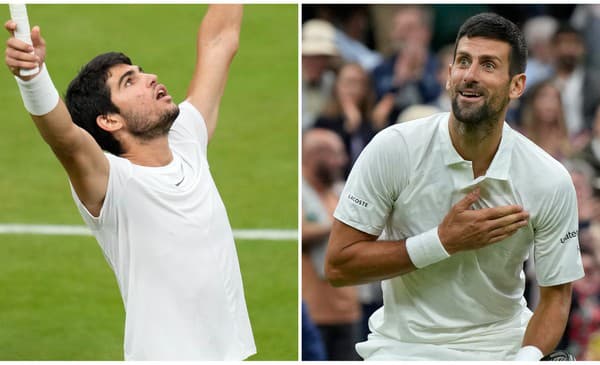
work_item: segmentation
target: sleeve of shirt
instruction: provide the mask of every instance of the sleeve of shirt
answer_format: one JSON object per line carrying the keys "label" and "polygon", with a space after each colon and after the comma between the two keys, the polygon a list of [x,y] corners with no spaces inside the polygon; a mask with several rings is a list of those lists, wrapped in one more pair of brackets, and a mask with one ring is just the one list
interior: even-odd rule
{"label": "sleeve of shirt", "polygon": [[394,203],[399,194],[401,186],[404,182],[407,168],[408,153],[404,139],[398,131],[388,128],[377,135],[365,148],[355,163],[349,176],[334,214],[336,219],[358,230],[372,235],[379,236],[383,230]]}
{"label": "sleeve of shirt", "polygon": [[194,142],[192,143],[200,143],[202,151],[206,155],[208,140],[208,134],[205,121],[201,114],[192,104],[187,101],[185,101],[179,104],[180,112],[173,125],[169,133],[169,141],[173,144]]}
{"label": "sleeve of shirt", "polygon": [[131,165],[128,160],[106,153],[109,163],[109,176],[106,194],[99,215],[96,217],[89,212],[77,195],[71,183],[70,182],[71,193],[79,212],[85,223],[97,239],[105,256],[113,268],[115,267],[114,263],[118,261],[119,247],[117,238],[117,232],[118,202],[131,174]]}
{"label": "sleeve of shirt", "polygon": [[579,248],[578,231],[578,213],[575,189],[568,173],[560,174],[560,179],[553,191],[546,191],[540,199],[544,201],[538,222],[534,228],[534,259],[538,284],[543,287],[564,284],[582,278],[584,274]]}

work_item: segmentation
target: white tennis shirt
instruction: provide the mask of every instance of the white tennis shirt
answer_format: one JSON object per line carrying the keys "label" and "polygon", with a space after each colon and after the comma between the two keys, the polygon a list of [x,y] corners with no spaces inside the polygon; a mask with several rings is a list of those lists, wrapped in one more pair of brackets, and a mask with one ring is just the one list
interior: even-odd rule
{"label": "white tennis shirt", "polygon": [[[372,334],[367,342],[358,344],[357,349],[363,357],[379,359],[478,360],[505,360],[518,351],[530,314],[523,297],[525,278],[522,268],[532,244],[539,286],[551,286],[569,282],[584,277],[577,236],[578,222],[575,191],[570,176],[563,166],[526,138],[504,124],[501,143],[485,176],[474,179],[471,162],[463,159],[453,147],[448,130],[449,113],[440,113],[430,117],[392,126],[380,132],[364,150],[351,172],[334,215],[337,219],[361,231],[389,240],[400,240],[419,234],[439,225],[454,204],[460,200],[477,185],[481,190],[481,197],[473,208],[518,204],[530,213],[529,224],[507,239],[481,249],[461,252],[435,264],[383,282],[384,304],[369,320]],[[440,357],[436,357],[436,348],[440,350]]]}
{"label": "white tennis shirt", "polygon": [[199,112],[188,102],[180,103],[180,112],[169,134],[169,143],[175,159],[164,167],[146,167],[133,164],[126,159],[106,154],[111,166],[106,196],[99,217],[95,218],[87,211],[72,189],[74,199],[85,222],[91,229],[116,276],[126,311],[124,352],[126,360],[241,360],[256,352],[251,328],[245,302],[241,275],[232,232],[225,208],[211,176],[206,156],[207,134],[205,123]]}

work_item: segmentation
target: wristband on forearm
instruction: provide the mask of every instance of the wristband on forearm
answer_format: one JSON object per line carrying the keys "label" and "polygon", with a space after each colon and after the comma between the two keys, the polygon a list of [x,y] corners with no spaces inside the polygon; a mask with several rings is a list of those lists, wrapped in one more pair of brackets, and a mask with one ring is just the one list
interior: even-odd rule
{"label": "wristband on forearm", "polygon": [[542,351],[538,348],[534,346],[530,345],[521,348],[516,355],[514,359],[514,361],[539,361],[543,356],[543,355]]}
{"label": "wristband on forearm", "polygon": [[450,256],[443,246],[438,235],[438,228],[436,226],[430,230],[415,236],[408,238],[405,242],[407,251],[410,258],[415,267],[422,268],[438,262],[447,258]]}
{"label": "wristband on forearm", "polygon": [[26,109],[31,115],[38,116],[45,115],[54,109],[58,103],[59,99],[59,95],[50,77],[45,64],[43,64],[40,73],[31,79],[32,80],[25,81],[15,76],[16,81],[20,90],[23,102]]}

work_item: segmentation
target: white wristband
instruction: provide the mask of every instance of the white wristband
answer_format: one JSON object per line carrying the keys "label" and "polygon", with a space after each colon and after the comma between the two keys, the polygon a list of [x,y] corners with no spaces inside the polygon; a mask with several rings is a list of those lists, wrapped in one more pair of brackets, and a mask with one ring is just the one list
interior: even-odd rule
{"label": "white wristband", "polygon": [[449,257],[450,256],[443,246],[438,235],[438,228],[436,226],[430,230],[413,237],[408,238],[405,242],[408,254],[413,264],[418,268],[422,268],[438,262]]}
{"label": "white wristband", "polygon": [[54,109],[58,103],[59,99],[59,95],[50,77],[45,64],[43,64],[40,73],[35,76],[31,80],[25,81],[15,76],[22,98],[25,108],[31,115],[38,116],[45,115]]}
{"label": "white wristband", "polygon": [[529,345],[524,347],[523,347],[519,350],[514,359],[514,361],[539,361],[543,356],[543,354],[541,350],[534,346]]}

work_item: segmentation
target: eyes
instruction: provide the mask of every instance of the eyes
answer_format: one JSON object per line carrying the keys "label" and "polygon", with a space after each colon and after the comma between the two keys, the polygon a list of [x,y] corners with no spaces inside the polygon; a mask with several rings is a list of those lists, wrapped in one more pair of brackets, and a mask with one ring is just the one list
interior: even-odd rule
{"label": "eyes", "polygon": [[[472,62],[472,61],[469,57],[465,56],[459,56],[457,59],[456,63],[459,68],[461,68],[465,69],[470,67]],[[487,72],[493,72],[497,67],[496,63],[490,60],[482,60],[480,66],[481,64],[482,69]]]}

